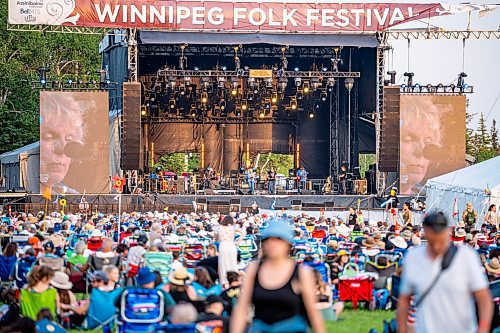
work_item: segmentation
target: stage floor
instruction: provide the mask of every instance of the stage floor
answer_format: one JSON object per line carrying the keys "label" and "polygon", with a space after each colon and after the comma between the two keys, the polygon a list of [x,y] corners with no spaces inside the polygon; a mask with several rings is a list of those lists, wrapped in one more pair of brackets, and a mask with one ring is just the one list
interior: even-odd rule
{"label": "stage floor", "polygon": [[[382,209],[381,205],[387,198],[380,198],[373,195],[173,195],[165,194],[151,195],[148,199],[140,198],[136,195],[122,194],[122,206],[124,211],[142,211],[155,210],[162,211],[167,207],[179,210],[182,206],[182,211],[193,209],[194,205],[206,205],[209,211],[219,208],[225,210],[232,206],[239,206],[243,210],[255,203],[262,209],[274,209],[315,210],[326,209],[324,210],[345,209],[352,207],[358,207],[358,200],[360,209]],[[4,198],[4,205],[9,203],[39,205],[45,204],[46,200],[41,195],[29,194],[20,197],[18,193],[0,193],[0,199]],[[117,194],[108,194],[96,195],[88,194],[84,196],[89,204],[100,209],[107,206],[118,206]],[[83,195],[68,195],[64,197],[68,204],[68,208],[77,208]],[[401,205],[412,198],[400,196],[399,200]],[[48,206],[55,206],[55,195],[53,197]]]}

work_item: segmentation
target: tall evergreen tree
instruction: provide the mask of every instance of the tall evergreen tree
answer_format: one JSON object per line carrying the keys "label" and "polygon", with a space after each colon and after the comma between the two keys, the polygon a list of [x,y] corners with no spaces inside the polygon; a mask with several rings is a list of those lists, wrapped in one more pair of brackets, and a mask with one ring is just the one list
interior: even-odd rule
{"label": "tall evergreen tree", "polygon": [[483,113],[480,114],[480,119],[479,119],[477,131],[479,143],[480,144],[479,149],[480,150],[486,150],[490,148],[491,146],[491,141],[484,117]]}
{"label": "tall evergreen tree", "polygon": [[495,153],[500,153],[499,148],[500,143],[499,142],[498,130],[496,127],[496,121],[494,118],[492,121],[492,125],[490,131],[490,135],[492,148]]}

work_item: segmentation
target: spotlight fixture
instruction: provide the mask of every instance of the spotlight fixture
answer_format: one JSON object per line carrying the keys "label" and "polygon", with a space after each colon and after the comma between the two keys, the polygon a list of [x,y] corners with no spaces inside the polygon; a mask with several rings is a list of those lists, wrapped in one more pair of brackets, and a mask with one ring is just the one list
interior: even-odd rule
{"label": "spotlight fixture", "polygon": [[226,71],[227,69],[227,67],[225,66],[223,66],[221,67],[222,71]]}
{"label": "spotlight fixture", "polygon": [[168,78],[170,88],[173,90],[174,90],[177,84],[177,81],[175,77],[172,76]]}
{"label": "spotlight fixture", "polygon": [[44,86],[45,86],[47,82],[46,75],[46,73],[50,70],[47,68],[43,68],[43,67],[38,69],[39,79],[40,84]]}
{"label": "spotlight fixture", "polygon": [[390,77],[389,83],[393,85],[395,84],[396,80],[395,81],[396,77],[396,71],[392,70],[393,71],[388,71],[387,74],[391,76]]}
{"label": "spotlight fixture", "polygon": [[297,100],[293,99],[290,102],[290,107],[292,110],[296,110],[297,108]]}
{"label": "spotlight fixture", "polygon": [[198,71],[199,69],[198,65],[197,67],[196,65],[194,68],[195,71]]}
{"label": "spotlight fixture", "polygon": [[196,117],[197,109],[195,104],[191,104],[190,111],[190,116],[192,117]]}
{"label": "spotlight fixture", "polygon": [[103,69],[102,69],[98,71],[98,72],[100,76],[100,88],[102,89],[107,85],[109,84],[108,74],[107,70]]}
{"label": "spotlight fixture", "polygon": [[300,70],[299,67],[295,67],[294,70],[296,72],[298,72]]}
{"label": "spotlight fixture", "polygon": [[346,78],[345,81],[345,88],[350,92],[352,90],[354,83],[354,79],[352,78]]}
{"label": "spotlight fixture", "polygon": [[171,98],[169,101],[169,109],[171,110],[175,109],[176,105],[175,99]]}
{"label": "spotlight fixture", "polygon": [[226,78],[222,76],[221,76],[217,78],[218,83],[218,87],[220,88],[224,88],[225,86]]}
{"label": "spotlight fixture", "polygon": [[421,88],[420,84],[416,83],[413,88],[413,91],[416,92],[421,92]]}
{"label": "spotlight fixture", "polygon": [[313,110],[310,110],[308,113],[308,117],[311,119],[315,118],[315,114]]}
{"label": "spotlight fixture", "polygon": [[298,88],[299,87],[302,85],[302,79],[297,77],[297,78],[294,79],[295,86]]}
{"label": "spotlight fixture", "polygon": [[327,72],[328,70],[328,68],[326,67],[324,67],[322,68],[323,72]]}
{"label": "spotlight fixture", "polygon": [[246,100],[243,100],[241,104],[241,108],[244,112],[245,111],[248,109],[248,105]]}
{"label": "spotlight fixture", "polygon": [[205,104],[208,102],[208,94],[206,91],[202,93],[201,97],[201,101],[204,105]]}
{"label": "spotlight fixture", "polygon": [[255,83],[255,78],[251,77],[250,76],[247,80],[247,83],[250,88],[253,88],[255,86],[256,82]]}
{"label": "spotlight fixture", "polygon": [[223,111],[226,109],[226,102],[225,100],[221,100],[219,104],[219,106],[222,112]]}
{"label": "spotlight fixture", "polygon": [[278,99],[278,94],[276,93],[272,93],[271,100],[272,103],[275,104],[277,103]]}
{"label": "spotlight fixture", "polygon": [[262,108],[259,112],[259,116],[260,118],[264,118],[265,116],[265,112]]}
{"label": "spotlight fixture", "polygon": [[335,78],[332,77],[327,79],[327,84],[329,91],[333,91],[333,87],[335,86]]}
{"label": "spotlight fixture", "polygon": [[311,85],[313,89],[313,91],[315,91],[321,86],[321,82],[319,78],[317,77],[313,77],[311,80]]}
{"label": "spotlight fixture", "polygon": [[184,78],[184,83],[185,87],[186,87],[190,86],[192,81],[191,78],[192,77],[187,76],[185,77]]}
{"label": "spotlight fixture", "polygon": [[280,77],[278,84],[280,90],[284,92],[286,89],[288,83],[288,79],[286,77],[282,76],[283,77]]}
{"label": "spotlight fixture", "polygon": [[253,92],[251,92],[247,94],[247,99],[248,101],[252,101],[254,100],[254,96]]}
{"label": "spotlight fixture", "polygon": [[323,90],[320,94],[320,100],[324,102],[327,100],[327,93],[324,91]]}
{"label": "spotlight fixture", "polygon": [[145,106],[141,106],[141,116],[146,117],[147,115],[147,107]]}
{"label": "spotlight fixture", "polygon": [[241,109],[238,107],[236,107],[235,110],[235,115],[239,117],[241,116]]}
{"label": "spotlight fixture", "polygon": [[403,74],[406,78],[407,76],[407,84],[409,87],[413,86],[413,81],[414,73],[412,72],[406,72]]}
{"label": "spotlight fixture", "polygon": [[304,96],[302,92],[298,92],[296,95],[296,99],[299,100],[303,100]]}
{"label": "spotlight fixture", "polygon": [[202,77],[201,80],[201,84],[205,90],[206,89],[209,87],[210,83],[210,78],[206,77]]}
{"label": "spotlight fixture", "polygon": [[265,84],[266,88],[270,89],[273,88],[273,79],[271,78],[266,78],[265,80]]}
{"label": "spotlight fixture", "polygon": [[310,92],[309,82],[304,82],[304,85],[303,92],[307,94],[308,93]]}

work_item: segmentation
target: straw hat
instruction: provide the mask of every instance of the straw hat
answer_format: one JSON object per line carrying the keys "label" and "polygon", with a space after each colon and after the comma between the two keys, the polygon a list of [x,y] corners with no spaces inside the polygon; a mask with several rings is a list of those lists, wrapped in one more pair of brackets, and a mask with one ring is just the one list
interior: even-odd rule
{"label": "straw hat", "polygon": [[398,248],[405,249],[409,246],[408,245],[403,237],[399,236],[396,236],[392,238],[391,237],[390,242],[395,245],[394,246]]}
{"label": "straw hat", "polygon": [[455,231],[455,237],[462,238],[462,237],[466,237],[467,233],[466,232],[463,228],[457,228]]}
{"label": "straw hat", "polygon": [[59,289],[63,289],[67,290],[71,289],[73,285],[69,280],[69,276],[65,273],[60,271],[56,271],[50,282],[51,285]]}
{"label": "straw hat", "polygon": [[333,240],[330,240],[328,244],[328,246],[334,249],[338,249],[339,246],[337,241]]}
{"label": "straw hat", "polygon": [[182,286],[186,284],[186,281],[192,280],[192,275],[183,267],[179,267],[174,273],[170,274],[169,278],[168,279],[171,284]]}
{"label": "straw hat", "polygon": [[496,275],[500,274],[500,263],[498,259],[497,258],[493,258],[488,262],[485,263],[485,267],[488,272]]}
{"label": "straw hat", "polygon": [[365,239],[362,240],[362,244],[364,247],[371,248],[376,246],[376,243],[373,237],[371,236],[370,236]]}
{"label": "straw hat", "polygon": [[457,227],[460,228],[465,228],[465,225],[464,220],[463,222],[462,220],[458,222]]}

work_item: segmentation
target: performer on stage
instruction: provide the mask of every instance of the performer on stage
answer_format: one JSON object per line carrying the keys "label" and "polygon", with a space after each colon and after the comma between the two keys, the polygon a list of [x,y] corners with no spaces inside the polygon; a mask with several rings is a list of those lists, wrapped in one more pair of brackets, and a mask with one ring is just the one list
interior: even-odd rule
{"label": "performer on stage", "polygon": [[308,173],[305,169],[304,167],[300,167],[300,168],[297,173],[297,177],[299,178],[299,193],[303,193],[302,192],[306,187],[306,185]]}
{"label": "performer on stage", "polygon": [[339,177],[339,181],[341,185],[341,190],[342,194],[346,195],[348,191],[347,190],[348,186],[347,185],[348,174],[347,170],[347,166],[345,163],[341,165],[341,167]]}
{"label": "performer on stage", "polygon": [[275,194],[276,192],[276,173],[273,166],[268,172],[268,178],[267,176],[268,182],[268,193],[271,194]]}
{"label": "performer on stage", "polygon": [[249,167],[246,172],[246,176],[247,182],[251,190],[251,194],[255,194],[255,173],[252,167]]}

